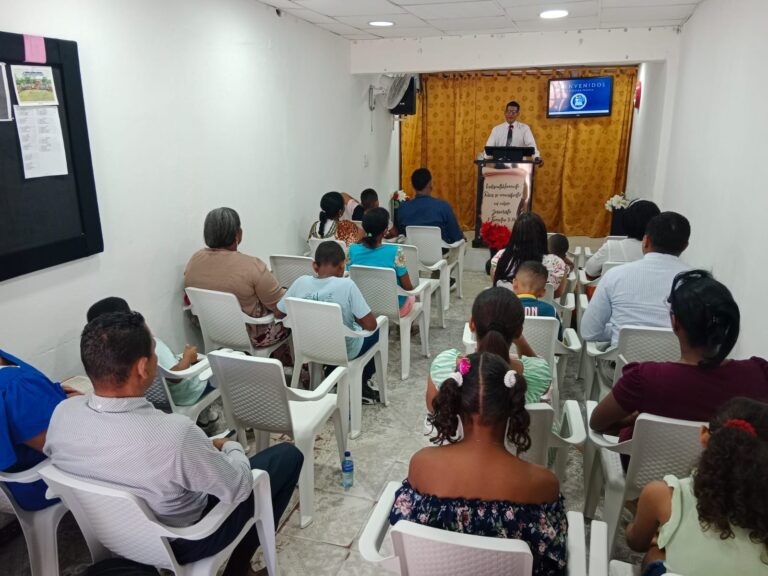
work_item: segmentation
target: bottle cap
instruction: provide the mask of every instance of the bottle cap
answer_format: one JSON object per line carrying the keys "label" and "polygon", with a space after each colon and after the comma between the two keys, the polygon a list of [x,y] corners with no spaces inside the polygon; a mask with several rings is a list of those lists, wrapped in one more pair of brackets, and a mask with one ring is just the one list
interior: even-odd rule
{"label": "bottle cap", "polygon": [[349,451],[345,451],[344,456],[347,457],[351,456],[351,452]]}

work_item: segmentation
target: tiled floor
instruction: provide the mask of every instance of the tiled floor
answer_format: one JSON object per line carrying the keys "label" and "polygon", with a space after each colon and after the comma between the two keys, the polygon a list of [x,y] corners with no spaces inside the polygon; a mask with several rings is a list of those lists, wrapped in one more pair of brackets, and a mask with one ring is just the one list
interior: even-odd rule
{"label": "tiled floor", "polygon": [[[410,378],[400,382],[400,350],[397,329],[391,331],[388,379],[391,400],[388,406],[365,406],[363,412],[363,434],[348,443],[355,463],[355,486],[346,493],[341,486],[341,472],[332,425],[328,425],[315,442],[315,512],[313,524],[302,530],[299,526],[298,499],[296,494],[282,520],[277,536],[279,572],[286,575],[385,574],[383,570],[366,563],[357,551],[357,540],[383,486],[391,480],[401,481],[407,473],[410,456],[429,442],[421,433],[426,412],[424,397],[429,360],[421,355],[418,336],[414,338]],[[469,271],[464,282],[465,299],[459,301],[453,293],[446,329],[432,326],[429,343],[433,354],[450,347],[460,347],[464,322],[468,319],[474,296],[487,285],[487,275]],[[69,516],[63,520],[59,536],[61,576],[80,574],[89,561],[87,549],[74,521]],[[16,575],[29,575],[28,561],[23,537],[19,536],[0,548],[0,573]],[[580,453],[571,449],[568,465],[568,478],[562,487],[568,509],[581,510],[583,502],[582,462]],[[582,397],[572,365],[561,388],[562,400]],[[626,560],[630,554],[623,547],[616,555]],[[254,560],[254,569],[262,566],[258,555]]]}

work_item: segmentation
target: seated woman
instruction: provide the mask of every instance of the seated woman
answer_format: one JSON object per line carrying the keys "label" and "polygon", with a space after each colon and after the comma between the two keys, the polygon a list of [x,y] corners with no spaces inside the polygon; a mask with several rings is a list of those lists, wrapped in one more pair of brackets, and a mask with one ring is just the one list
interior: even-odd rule
{"label": "seated woman", "polygon": [[609,394],[599,404],[594,411],[589,424],[594,431],[619,434],[621,440],[631,439],[634,421],[639,413],[648,413],[672,418],[697,421],[708,421],[723,403],[736,396],[742,396],[760,399],[768,398],[768,361],[758,357],[742,360],[726,359],[738,339],[740,323],[739,308],[728,289],[704,270],[691,270],[679,274],[675,277],[669,299],[672,328],[680,343],[681,359],[675,362],[657,362],[629,363]]}
{"label": "seated woman", "polygon": [[[532,446],[529,434],[530,418],[525,408],[526,380],[499,355],[481,351],[460,360],[452,376],[443,382],[434,401],[434,413],[428,417],[437,434],[431,441],[439,446],[421,449],[411,459],[407,478],[399,489],[390,516],[390,524],[405,520],[446,530],[483,536],[519,539],[528,544],[533,556],[533,575],[565,575],[567,525],[566,512],[556,476],[544,467],[528,463],[507,451],[504,437],[522,453]],[[463,441],[455,441],[459,422],[463,428]]]}
{"label": "seated woman", "polygon": [[630,262],[643,258],[642,242],[648,222],[655,216],[659,215],[660,211],[655,203],[645,200],[634,200],[623,213],[622,220],[627,238],[619,240],[608,240],[586,261],[584,269],[588,278],[594,279],[602,275],[602,265],[608,262]]}
{"label": "seated woman", "polygon": [[[473,304],[469,325],[477,340],[477,351],[498,354],[507,360],[513,369],[526,378],[526,403],[538,403],[551,386],[552,374],[548,362],[542,358],[538,358],[522,334],[525,317],[523,306],[517,296],[511,291],[504,288],[497,287],[484,290],[478,295]],[[427,382],[426,402],[428,411],[432,412],[432,404],[441,383],[454,372],[458,360],[464,355],[458,349],[449,349],[438,354],[432,363]],[[510,359],[510,348],[515,345],[518,358]]]}
{"label": "seated woman", "polygon": [[[231,293],[236,296],[243,312],[251,317],[260,318],[274,312],[284,293],[283,289],[264,263],[259,258],[241,253],[238,249],[243,234],[238,213],[230,208],[223,207],[212,210],[206,217],[204,227],[204,237],[207,248],[198,251],[190,259],[184,273],[184,286]],[[288,338],[289,332],[281,322],[262,325],[246,325],[254,347],[269,347]],[[282,351],[279,358],[285,363],[290,363],[290,353]]]}
{"label": "seated woman", "polygon": [[[43,449],[50,420],[57,405],[69,396],[79,394],[76,390],[55,383],[33,367],[0,349],[0,470],[7,472],[20,472],[31,468],[46,459]],[[59,501],[46,499],[47,486],[41,479],[33,483],[7,483],[8,488],[21,508],[31,511],[43,509]]]}
{"label": "seated woman", "polygon": [[764,484],[768,474],[768,405],[744,398],[735,398],[726,403],[701,433],[701,442],[704,449],[694,475],[683,480],[670,475],[648,484],[641,493],[635,518],[626,531],[627,543],[633,550],[646,553],[643,563],[643,576],[655,576],[669,572],[702,576],[721,576],[725,574],[768,574],[768,503]]}
{"label": "seated woman", "polygon": [[357,242],[360,238],[361,234],[357,226],[351,220],[341,220],[345,210],[345,203],[342,194],[338,192],[327,192],[321,199],[321,210],[318,221],[312,224],[308,238],[325,239],[335,239],[345,242],[348,246]]}
{"label": "seated woman", "polygon": [[[363,227],[365,234],[360,243],[349,246],[349,265],[359,265],[376,267],[391,268],[395,270],[396,278],[399,286],[406,290],[412,290],[413,286],[406,267],[405,257],[401,248],[396,244],[382,244],[389,225],[389,214],[385,208],[372,208],[366,212],[363,218]],[[411,311],[415,296],[399,296],[400,317],[406,316]]]}
{"label": "seated woman", "polygon": [[560,297],[565,289],[567,283],[563,281],[568,269],[564,261],[556,255],[549,253],[546,227],[540,216],[532,212],[524,212],[518,217],[513,226],[507,246],[495,254],[491,260],[490,274],[493,282],[493,286],[502,286],[511,289],[511,282],[515,275],[518,266],[525,261],[534,261],[541,262],[548,270],[548,282],[553,285],[555,297]]}

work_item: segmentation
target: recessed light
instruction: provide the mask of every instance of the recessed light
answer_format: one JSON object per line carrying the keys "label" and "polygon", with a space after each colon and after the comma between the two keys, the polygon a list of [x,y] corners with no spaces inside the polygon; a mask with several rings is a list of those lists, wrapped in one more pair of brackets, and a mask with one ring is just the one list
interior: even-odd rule
{"label": "recessed light", "polygon": [[371,21],[368,23],[370,26],[377,27],[389,27],[394,25],[394,23],[390,21]]}
{"label": "recessed light", "polygon": [[569,12],[567,10],[559,9],[555,9],[553,10],[547,10],[540,13],[540,18],[545,19],[555,19],[562,18],[568,16]]}

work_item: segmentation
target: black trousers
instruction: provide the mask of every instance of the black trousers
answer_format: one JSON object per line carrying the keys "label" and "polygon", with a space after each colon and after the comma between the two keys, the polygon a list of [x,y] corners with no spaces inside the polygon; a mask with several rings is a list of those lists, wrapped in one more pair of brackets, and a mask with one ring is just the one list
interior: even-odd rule
{"label": "black trousers", "polygon": [[[292,444],[279,444],[262,451],[250,458],[251,468],[265,471],[269,474],[271,489],[275,528],[288,504],[299,477],[303,462],[303,454]],[[254,516],[254,500],[252,494],[234,510],[217,531],[204,539],[195,541],[179,539],[172,542],[171,546],[178,562],[183,565],[214,555],[229,545],[240,532],[245,523]],[[241,576],[247,574],[250,567],[250,562],[259,545],[257,529],[253,526],[233,551],[222,576]],[[205,514],[219,502],[217,498],[210,496]]]}

